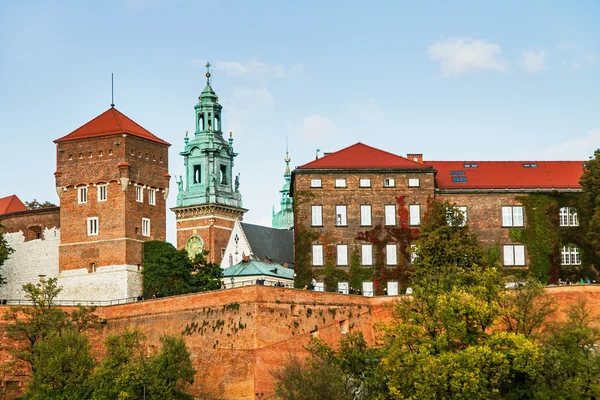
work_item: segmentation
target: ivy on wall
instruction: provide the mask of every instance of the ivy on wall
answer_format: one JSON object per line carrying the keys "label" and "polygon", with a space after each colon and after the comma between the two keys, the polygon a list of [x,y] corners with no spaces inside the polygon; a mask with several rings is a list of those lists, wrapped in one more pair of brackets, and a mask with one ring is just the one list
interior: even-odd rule
{"label": "ivy on wall", "polygon": [[[524,207],[527,220],[527,226],[523,228],[509,228],[509,237],[516,242],[523,243],[526,247],[529,258],[528,272],[530,276],[543,283],[556,283],[560,278],[575,281],[588,278],[592,280],[598,280],[598,274],[596,270],[598,263],[598,257],[593,254],[585,235],[588,218],[585,214],[578,213],[579,221],[579,226],[560,226],[560,219],[559,215],[561,207],[571,207],[579,210],[580,195],[576,193],[564,193],[555,192],[548,194],[533,194],[517,197]],[[563,246],[580,248],[581,266],[561,266],[561,250]]]}
{"label": "ivy on wall", "polygon": [[309,229],[304,225],[303,221],[306,221],[307,216],[305,212],[301,212],[307,208],[302,206],[307,203],[313,198],[313,194],[308,191],[296,191],[294,195],[294,200],[293,205],[295,218],[297,222],[294,227],[295,255],[295,262],[294,266],[295,272],[294,286],[297,288],[302,288],[309,285],[313,277],[311,257],[312,247],[312,242],[318,238],[318,233],[313,230]]}

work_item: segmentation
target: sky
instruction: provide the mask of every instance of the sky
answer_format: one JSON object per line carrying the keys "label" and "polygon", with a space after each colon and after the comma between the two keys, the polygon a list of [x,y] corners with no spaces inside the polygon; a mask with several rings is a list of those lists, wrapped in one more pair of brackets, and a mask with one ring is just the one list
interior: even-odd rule
{"label": "sky", "polygon": [[[194,132],[194,107],[205,84],[205,61],[212,62],[212,86],[223,106],[222,131],[232,131],[237,156],[233,173],[239,174],[247,222],[270,226],[272,207],[279,204],[287,137],[292,167],[314,160],[317,151],[332,152],[360,142],[401,155],[423,153],[426,160],[586,160],[600,144],[600,1],[410,1],[218,1],[183,0],[31,1],[0,1],[0,197],[16,194],[20,199],[59,202],[54,187],[55,141],[107,110],[111,102],[111,73],[114,73],[114,93],[116,108],[159,137],[171,143],[169,169],[171,176],[183,175],[183,139],[186,131]],[[175,218],[167,209],[167,241],[175,242]],[[169,196],[168,207],[175,206],[176,195]]]}

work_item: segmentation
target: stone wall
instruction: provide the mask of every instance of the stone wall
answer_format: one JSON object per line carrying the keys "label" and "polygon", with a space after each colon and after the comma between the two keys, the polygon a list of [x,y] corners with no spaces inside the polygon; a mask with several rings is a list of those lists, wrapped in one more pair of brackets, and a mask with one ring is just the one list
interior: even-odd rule
{"label": "stone wall", "polygon": [[6,278],[7,284],[0,286],[0,300],[5,299],[17,300],[24,299],[24,293],[21,286],[27,283],[35,283],[39,282],[39,275],[46,275],[47,278],[57,277],[58,273],[58,254],[60,239],[60,230],[56,228],[46,228],[43,232],[43,239],[36,239],[25,241],[25,236],[23,232],[6,233],[5,237],[9,246],[15,250],[2,267],[2,275]]}

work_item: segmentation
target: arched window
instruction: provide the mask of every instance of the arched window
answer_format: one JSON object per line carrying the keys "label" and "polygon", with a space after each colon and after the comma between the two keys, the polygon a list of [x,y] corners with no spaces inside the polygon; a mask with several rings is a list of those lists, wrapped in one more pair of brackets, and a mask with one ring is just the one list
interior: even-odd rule
{"label": "arched window", "polygon": [[201,113],[199,116],[198,126],[200,131],[203,131],[204,129],[204,117]]}
{"label": "arched window", "polygon": [[233,264],[233,256],[231,253],[229,256],[229,266],[231,267]]}
{"label": "arched window", "polygon": [[219,131],[220,131],[219,118],[217,115],[215,115],[214,120],[214,129],[212,130]]}

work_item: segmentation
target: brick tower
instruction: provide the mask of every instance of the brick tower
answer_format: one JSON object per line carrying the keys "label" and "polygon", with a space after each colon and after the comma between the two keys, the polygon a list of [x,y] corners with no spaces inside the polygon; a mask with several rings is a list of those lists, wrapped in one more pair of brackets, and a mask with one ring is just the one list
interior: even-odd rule
{"label": "brick tower", "polygon": [[222,107],[218,102],[218,98],[210,85],[210,64],[207,63],[206,86],[199,97],[199,101],[195,106],[196,128],[193,139],[189,139],[186,133],[184,150],[180,153],[184,158],[184,164],[186,168],[185,180],[180,177],[178,184],[177,206],[172,209],[176,214],[177,224],[177,248],[185,248],[192,256],[203,250],[209,250],[208,260],[221,264],[222,255],[227,245],[235,221],[242,218],[247,209],[242,208],[242,198],[239,189],[239,175],[233,179],[234,158],[238,155],[234,152],[231,132],[228,140],[224,139],[221,127],[222,121],[221,117]]}
{"label": "brick tower", "polygon": [[61,239],[59,250],[59,284],[64,287],[62,297],[77,300],[110,300],[135,296],[141,293],[141,270],[143,253],[143,242],[147,240],[166,240],[166,202],[170,177],[168,173],[168,148],[170,144],[160,139],[121,113],[112,105],[110,109],[71,133],[56,140],[57,154],[56,188],[60,201]]}

